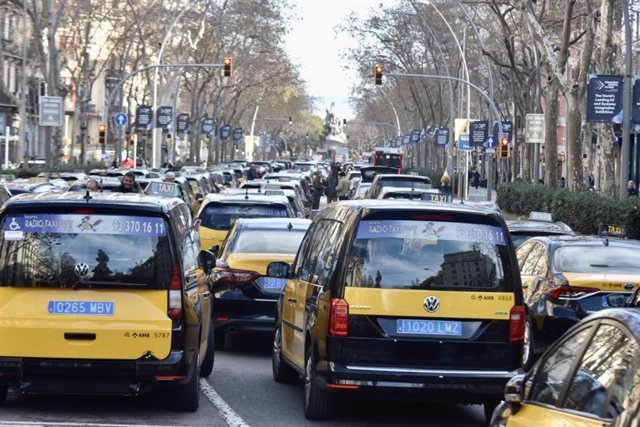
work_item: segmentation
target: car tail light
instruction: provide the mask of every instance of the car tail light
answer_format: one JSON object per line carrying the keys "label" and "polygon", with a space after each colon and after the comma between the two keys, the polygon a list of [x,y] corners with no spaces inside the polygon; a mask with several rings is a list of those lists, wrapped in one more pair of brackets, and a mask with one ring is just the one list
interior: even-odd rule
{"label": "car tail light", "polygon": [[349,307],[347,302],[343,299],[333,298],[331,301],[330,311],[329,330],[330,334],[334,336],[341,336],[346,337],[348,334],[348,327]]}
{"label": "car tail light", "polygon": [[509,341],[517,343],[523,342],[524,337],[525,325],[526,322],[524,305],[517,305],[512,307],[509,318],[510,322],[509,327]]}
{"label": "car tail light", "polygon": [[169,307],[168,314],[171,319],[182,319],[182,284],[181,271],[179,265],[175,264],[172,271],[172,277],[170,285],[169,294]]}
{"label": "car tail light", "polygon": [[181,381],[187,378],[183,375],[158,375],[154,377],[155,380],[160,381]]}
{"label": "car tail light", "polygon": [[586,287],[579,287],[566,285],[555,288],[549,292],[550,298],[556,300],[575,300],[580,299],[589,294],[600,291],[599,289]]}
{"label": "car tail light", "polygon": [[261,275],[258,273],[253,271],[241,270],[237,270],[229,268],[223,267],[215,267],[213,274],[213,281],[216,283],[231,283],[250,282],[255,280]]}

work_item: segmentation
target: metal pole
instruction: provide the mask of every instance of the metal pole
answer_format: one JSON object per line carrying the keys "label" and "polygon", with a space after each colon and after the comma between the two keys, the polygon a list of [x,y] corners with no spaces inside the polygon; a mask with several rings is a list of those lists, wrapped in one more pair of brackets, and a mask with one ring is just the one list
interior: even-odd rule
{"label": "metal pole", "polygon": [[6,125],[5,130],[5,137],[4,158],[4,168],[6,171],[9,167],[9,151],[10,135],[11,127]]}
{"label": "metal pole", "polygon": [[633,95],[632,78],[632,56],[631,33],[631,27],[629,13],[629,5],[628,0],[622,0],[622,5],[625,28],[626,61],[623,88],[623,113],[622,140],[620,168],[619,196],[622,198],[627,196],[627,182],[629,178],[630,142],[630,134],[632,111],[632,99]]}

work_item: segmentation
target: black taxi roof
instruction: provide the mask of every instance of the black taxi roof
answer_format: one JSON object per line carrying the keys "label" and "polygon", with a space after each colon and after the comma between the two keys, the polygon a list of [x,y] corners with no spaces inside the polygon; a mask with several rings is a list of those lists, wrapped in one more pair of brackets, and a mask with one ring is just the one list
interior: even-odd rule
{"label": "black taxi roof", "polygon": [[87,192],[75,191],[57,193],[52,192],[36,194],[24,194],[16,196],[8,200],[3,207],[2,211],[21,209],[31,209],[36,208],[45,209],[54,207],[59,208],[63,207],[86,208],[96,207],[105,208],[125,208],[134,211],[142,211],[165,212],[184,202],[178,198],[170,198],[162,196],[147,195],[140,193],[91,192],[87,199]]}
{"label": "black taxi roof", "polygon": [[[360,200],[341,201],[327,206],[337,208],[341,207],[360,210],[364,210],[369,212],[390,211],[416,210],[435,211],[447,211],[455,213],[474,213],[486,215],[493,215],[501,217],[498,211],[489,206],[468,205],[460,203],[434,202],[426,201],[421,201],[377,199],[358,199]],[[322,213],[324,209],[319,212]]]}
{"label": "black taxi roof", "polygon": [[607,237],[591,235],[592,236],[580,235],[552,235],[548,236],[540,236],[532,238],[533,239],[544,242],[552,248],[556,248],[564,246],[602,246],[606,244],[610,246],[629,246],[640,247],[640,240],[627,239],[616,237]]}

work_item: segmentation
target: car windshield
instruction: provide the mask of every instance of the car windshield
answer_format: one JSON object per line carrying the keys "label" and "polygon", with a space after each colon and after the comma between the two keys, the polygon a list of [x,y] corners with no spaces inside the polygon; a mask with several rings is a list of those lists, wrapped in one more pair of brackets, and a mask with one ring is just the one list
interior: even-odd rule
{"label": "car windshield", "polygon": [[629,273],[638,274],[640,271],[640,265],[637,260],[640,259],[640,246],[635,247],[627,246],[603,246],[585,245],[576,245],[560,247],[554,252],[554,267],[556,271],[563,272],[588,273]]}
{"label": "car windshield", "polygon": [[362,220],[359,224],[357,234],[348,257],[347,282],[349,286],[401,289],[428,289],[492,291],[507,287],[502,260],[509,259],[505,237],[501,227],[485,224],[476,224],[457,222],[394,220]]}
{"label": "car windshield", "polygon": [[168,288],[171,278],[171,253],[164,219],[155,217],[100,215],[26,213],[5,215],[0,224],[4,237],[0,242],[0,286],[72,288],[85,287],[128,287],[162,289]]}
{"label": "car windshield", "polygon": [[296,230],[288,231],[284,226],[282,230],[266,229],[244,229],[239,232],[229,252],[248,253],[264,253],[293,254],[297,253],[300,244],[305,234],[306,230]]}
{"label": "car windshield", "polygon": [[223,230],[229,230],[234,220],[240,218],[289,217],[286,206],[276,204],[266,204],[256,205],[240,203],[236,204],[227,203],[221,204],[212,203],[207,205],[200,216],[202,226],[214,229]]}

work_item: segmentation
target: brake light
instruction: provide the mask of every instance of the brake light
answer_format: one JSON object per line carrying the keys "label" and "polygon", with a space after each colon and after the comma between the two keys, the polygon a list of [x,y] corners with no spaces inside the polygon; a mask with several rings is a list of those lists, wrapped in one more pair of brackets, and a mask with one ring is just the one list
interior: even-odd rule
{"label": "brake light", "polygon": [[178,264],[174,264],[172,271],[172,277],[170,285],[169,294],[169,307],[168,314],[171,319],[182,319],[182,286],[181,272]]}
{"label": "brake light", "polygon": [[557,287],[550,291],[549,295],[551,299],[558,300],[573,300],[580,299],[589,294],[594,293],[599,291],[599,289],[586,287],[577,287],[566,285],[568,286],[563,286]]}
{"label": "brake light", "polygon": [[257,279],[260,275],[259,273],[252,271],[240,270],[232,269],[224,267],[215,267],[213,274],[213,281],[216,283],[232,283],[251,282]]}
{"label": "brake light", "polygon": [[524,337],[525,325],[526,321],[525,316],[525,310],[523,305],[517,305],[513,306],[510,312],[509,337],[510,342],[518,343],[523,342]]}
{"label": "brake light", "polygon": [[74,214],[79,214],[86,215],[95,214],[95,210],[90,208],[78,208],[73,211]]}
{"label": "brake light", "polygon": [[348,326],[349,308],[348,304],[344,299],[332,298],[331,300],[329,326],[329,331],[332,336],[341,336],[346,337],[348,334]]}

